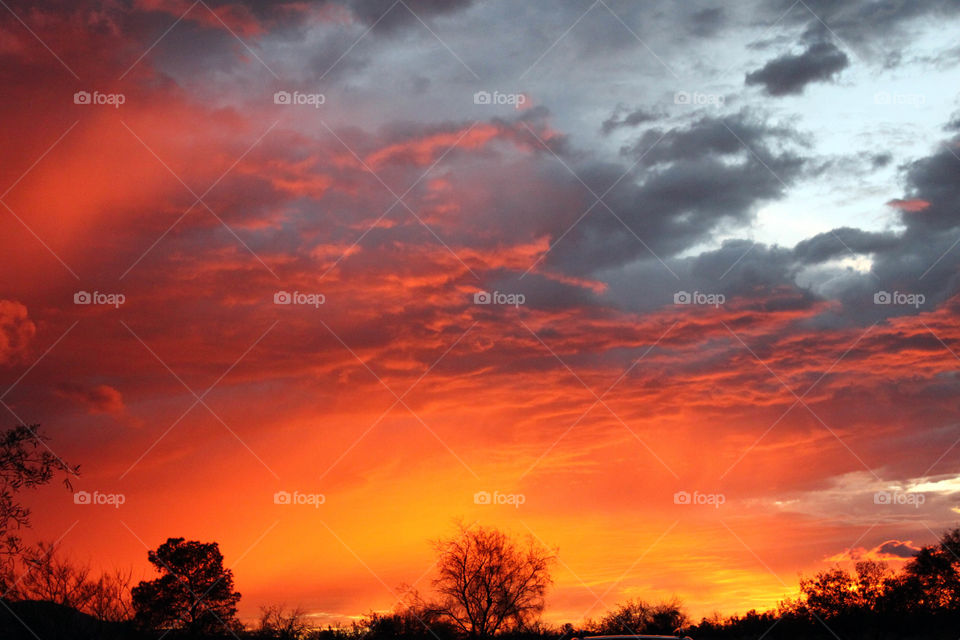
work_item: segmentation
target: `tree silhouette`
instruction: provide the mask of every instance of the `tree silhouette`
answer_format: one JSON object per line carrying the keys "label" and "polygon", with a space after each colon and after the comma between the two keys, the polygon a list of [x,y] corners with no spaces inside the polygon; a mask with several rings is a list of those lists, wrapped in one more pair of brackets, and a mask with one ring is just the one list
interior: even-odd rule
{"label": "tree silhouette", "polygon": [[934,640],[956,640],[956,629],[960,628],[960,527],[943,532],[937,544],[924,546],[896,574],[883,562],[865,560],[856,562],[853,574],[839,567],[819,572],[811,578],[801,578],[799,598],[783,601],[777,610],[719,619],[704,620],[690,632],[699,640],[730,639],[796,640],[796,638],[834,640],[838,637],[853,640],[891,640],[903,638],[924,638]]}
{"label": "tree silhouette", "polygon": [[3,594],[6,599],[18,601],[40,601],[53,603],[74,609],[89,615],[100,621],[117,622],[127,620],[132,616],[130,600],[130,572],[118,570],[96,576],[88,564],[80,564],[62,556],[54,544],[41,542],[24,550],[20,557],[20,574],[12,570],[3,574],[1,582],[5,582],[7,586]]}
{"label": "tree silhouette", "polygon": [[555,559],[554,553],[541,547],[530,536],[523,542],[516,542],[499,530],[481,527],[471,528],[460,525],[458,535],[434,543],[438,554],[439,575],[433,583],[440,597],[436,606],[438,613],[470,638],[486,638],[500,632],[523,629],[543,611],[545,593],[552,582],[549,571]]}
{"label": "tree silhouette", "polygon": [[917,554],[905,568],[911,582],[918,584],[924,596],[921,601],[927,608],[960,609],[960,559],[957,554],[960,553],[960,529],[955,529],[944,534],[937,545],[925,547]]}
{"label": "tree silhouette", "polygon": [[155,580],[142,582],[131,591],[137,620],[146,627],[157,629],[182,629],[191,634],[209,634],[242,628],[236,618],[237,604],[241,596],[234,591],[232,570],[223,567],[223,557],[216,543],[204,543],[170,537],[162,546],[148,554],[148,559],[162,575]]}
{"label": "tree silhouette", "polygon": [[803,578],[800,582],[800,589],[804,599],[804,604],[807,610],[823,619],[829,620],[847,615],[857,604],[856,583],[853,577],[841,568],[836,567],[830,570],[818,572],[813,579]]}
{"label": "tree silhouette", "polygon": [[[21,539],[18,534],[19,530],[30,526],[30,511],[17,500],[17,494],[21,489],[37,487],[49,483],[57,472],[63,472],[68,475],[77,475],[79,468],[70,466],[46,447],[43,436],[38,433],[39,425],[20,425],[0,433],[0,563],[8,565],[13,557],[22,551]],[[63,480],[70,489],[69,476]]]}
{"label": "tree silhouette", "polygon": [[272,605],[268,606],[261,606],[261,611],[257,635],[261,638],[273,640],[299,640],[305,637],[309,627],[305,615],[305,611],[298,607],[288,610],[284,605]]}
{"label": "tree silhouette", "polygon": [[857,604],[859,608],[875,611],[879,610],[884,604],[884,599],[890,588],[890,581],[893,575],[886,563],[872,560],[858,561],[855,566],[856,576],[856,582]]}
{"label": "tree silhouette", "polygon": [[589,630],[594,633],[605,635],[666,634],[673,634],[687,623],[688,619],[678,600],[666,601],[654,605],[638,599],[621,603],[605,614],[598,622],[588,624]]}

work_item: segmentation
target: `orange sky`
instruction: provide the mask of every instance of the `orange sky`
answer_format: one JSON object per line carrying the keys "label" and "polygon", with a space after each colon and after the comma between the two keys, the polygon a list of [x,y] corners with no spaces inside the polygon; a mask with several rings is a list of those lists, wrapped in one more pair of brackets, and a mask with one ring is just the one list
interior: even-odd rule
{"label": "orange sky", "polygon": [[[956,373],[960,331],[953,295],[913,313],[866,320],[845,301],[761,278],[719,307],[673,305],[672,291],[695,289],[664,274],[666,286],[643,291],[644,277],[552,262],[554,242],[588,243],[587,235],[561,236],[595,200],[563,166],[577,159],[563,130],[546,110],[507,111],[481,121],[425,116],[421,122],[375,118],[332,80],[323,109],[273,104],[274,91],[301,85],[277,83],[234,35],[261,43],[290,16],[267,19],[243,5],[193,9],[180,27],[200,41],[174,39],[137,58],[190,4],[137,3],[128,13],[112,7],[23,11],[62,63],[12,17],[3,16],[0,49],[5,59],[0,134],[8,142],[0,160],[0,366],[5,423],[42,423],[54,452],[82,468],[75,490],[124,495],[123,506],[75,504],[73,494],[56,484],[30,494],[35,539],[60,540],[66,553],[99,566],[132,566],[137,577],[149,575],[146,553],[170,536],[217,541],[234,572],[245,618],[267,603],[299,604],[326,622],[392,607],[404,583],[428,592],[433,555],[428,541],[451,533],[455,519],[498,526],[560,548],[547,619],[574,623],[630,598],[680,597],[694,616],[767,607],[795,592],[798,575],[867,555],[897,562],[954,520]],[[907,489],[929,483],[923,507],[875,504],[875,491]],[[305,24],[353,24],[345,8],[289,8]],[[126,96],[122,107],[73,104],[73,92],[92,89]],[[897,215],[921,215],[937,195],[895,193],[874,205],[904,195]],[[124,294],[121,306],[73,304],[77,291]],[[522,306],[474,304],[475,292],[523,293]],[[323,294],[320,306],[273,304],[277,291]],[[324,495],[323,505],[274,504],[277,491]],[[510,495],[523,504],[475,504],[476,492]],[[722,504],[676,504],[676,493],[685,492]],[[623,298],[623,278],[631,283],[643,304]],[[638,256],[659,268],[638,243]],[[175,55],[175,43],[196,49]]]}

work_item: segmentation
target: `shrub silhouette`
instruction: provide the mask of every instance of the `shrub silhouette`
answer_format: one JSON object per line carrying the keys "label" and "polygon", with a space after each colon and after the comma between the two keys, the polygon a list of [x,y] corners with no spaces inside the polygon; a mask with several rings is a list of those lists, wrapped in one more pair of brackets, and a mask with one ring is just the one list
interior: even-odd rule
{"label": "shrub silhouette", "polygon": [[118,571],[95,575],[88,564],[78,564],[62,556],[53,543],[41,543],[23,550],[18,561],[0,575],[0,583],[8,585],[3,592],[5,598],[15,601],[38,601],[52,603],[76,610],[92,617],[101,622],[120,622],[128,620],[132,617],[129,586],[131,580],[129,571]]}
{"label": "shrub silhouette", "polygon": [[632,635],[641,634],[670,635],[685,625],[688,620],[679,601],[675,600],[653,604],[637,599],[618,604],[614,609],[608,612],[597,622],[586,625],[590,632],[601,635]]}

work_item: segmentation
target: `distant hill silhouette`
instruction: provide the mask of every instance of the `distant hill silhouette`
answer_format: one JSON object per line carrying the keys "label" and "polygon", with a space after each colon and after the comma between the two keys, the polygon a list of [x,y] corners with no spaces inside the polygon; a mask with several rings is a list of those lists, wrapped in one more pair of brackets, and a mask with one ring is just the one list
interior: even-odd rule
{"label": "distant hill silhouette", "polygon": [[0,606],[0,638],[7,640],[50,640],[116,640],[135,637],[129,624],[102,622],[91,616],[64,605],[43,601],[22,601],[10,602],[4,601]]}

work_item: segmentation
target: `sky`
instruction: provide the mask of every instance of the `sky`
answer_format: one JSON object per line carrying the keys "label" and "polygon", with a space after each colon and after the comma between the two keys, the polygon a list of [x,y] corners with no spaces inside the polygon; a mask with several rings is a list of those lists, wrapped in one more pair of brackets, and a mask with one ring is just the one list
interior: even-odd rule
{"label": "sky", "polygon": [[171,536],[218,542],[233,571],[245,619],[268,603],[300,605],[319,622],[343,622],[393,607],[408,584],[428,594],[435,557],[430,541],[453,534],[456,522],[499,527],[559,551],[545,619],[578,623],[628,598],[680,598],[694,617],[769,607],[795,593],[798,576],[871,557],[898,566],[960,518],[958,267],[960,263],[959,3],[945,0],[769,0],[761,2],[362,0],[276,2],[216,0],[2,1],[0,12],[0,403],[4,425],[41,424],[52,452],[82,469],[71,491],[56,483],[25,495],[34,517],[30,540],[53,540],[72,558],[152,577],[146,554]]}

